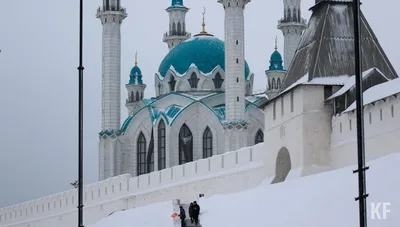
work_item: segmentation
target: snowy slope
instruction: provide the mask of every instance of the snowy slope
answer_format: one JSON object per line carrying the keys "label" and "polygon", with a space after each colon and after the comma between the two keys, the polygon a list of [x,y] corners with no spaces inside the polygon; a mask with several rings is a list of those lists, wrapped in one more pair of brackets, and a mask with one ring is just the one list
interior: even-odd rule
{"label": "snowy slope", "polygon": [[[289,226],[304,227],[342,227],[358,226],[358,203],[353,199],[358,195],[357,175],[352,173],[353,168],[345,168],[321,174],[288,181],[284,183],[272,185],[265,183],[256,188],[234,194],[220,195],[200,200],[202,214],[200,218],[203,227],[213,227],[228,226],[232,227],[255,226],[264,226],[285,227]],[[367,191],[370,195],[368,199],[368,227],[400,227],[400,187],[400,164],[400,152],[369,163],[370,168],[367,172]],[[91,227],[121,227],[136,226],[157,227],[161,226],[172,227],[173,223],[171,216],[172,212],[172,202],[155,204],[122,212],[118,212]],[[388,209],[391,213],[387,213],[386,220],[371,219],[371,202],[380,203],[390,202]],[[383,211],[379,209],[381,216]]]}

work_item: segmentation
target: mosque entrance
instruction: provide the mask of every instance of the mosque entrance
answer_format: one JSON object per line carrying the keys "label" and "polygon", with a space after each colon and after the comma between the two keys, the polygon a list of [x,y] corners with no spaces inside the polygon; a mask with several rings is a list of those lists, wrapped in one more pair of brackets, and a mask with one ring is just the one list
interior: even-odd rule
{"label": "mosque entrance", "polygon": [[279,183],[285,181],[285,180],[289,173],[291,169],[291,161],[289,152],[287,148],[286,147],[282,147],[278,153],[276,161],[276,174],[274,180],[273,178],[272,184]]}
{"label": "mosque entrance", "polygon": [[186,124],[184,124],[181,128],[179,134],[179,165],[194,161],[193,160],[193,137],[192,133]]}

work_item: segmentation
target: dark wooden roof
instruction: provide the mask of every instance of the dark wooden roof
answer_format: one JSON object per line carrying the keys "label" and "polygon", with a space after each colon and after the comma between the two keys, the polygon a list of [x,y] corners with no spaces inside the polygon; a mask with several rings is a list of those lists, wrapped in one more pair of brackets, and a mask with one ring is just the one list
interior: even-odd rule
{"label": "dark wooden roof", "polygon": [[[354,49],[353,14],[351,0],[317,0],[316,5],[311,8],[313,12],[309,22],[308,28],[305,30],[285,79],[282,85],[281,92],[308,73],[309,81],[315,78],[328,77],[332,77],[344,75],[355,75],[354,56]],[[375,67],[382,71],[385,76],[390,79],[398,78],[398,76],[392,65],[384,52],[371,28],[363,14],[361,12],[361,32],[362,42],[361,46],[362,52],[362,71]]]}

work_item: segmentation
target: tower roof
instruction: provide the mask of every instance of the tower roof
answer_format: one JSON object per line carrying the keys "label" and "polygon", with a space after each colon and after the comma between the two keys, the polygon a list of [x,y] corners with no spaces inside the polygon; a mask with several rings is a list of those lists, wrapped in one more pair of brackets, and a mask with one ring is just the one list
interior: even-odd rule
{"label": "tower roof", "polygon": [[[352,0],[322,0],[316,2],[317,4],[311,8],[313,12],[306,30],[305,30],[285,79],[282,86],[282,91],[297,81],[305,75],[308,75],[308,82],[314,78],[335,77],[342,75],[354,75],[354,36]],[[361,44],[362,56],[362,71],[375,67],[381,71],[390,79],[397,78],[398,76],[379,43],[369,24],[361,12],[361,34],[362,40]]]}
{"label": "tower roof", "polygon": [[275,50],[272,54],[270,59],[270,63],[269,70],[284,70],[283,67],[283,62],[281,54],[278,52],[277,43],[277,37],[275,40]]}
{"label": "tower roof", "polygon": [[183,0],[172,0],[171,5],[171,6],[166,9],[170,9],[177,8],[182,8],[187,9],[184,5]]}
{"label": "tower roof", "polygon": [[136,84],[137,81],[137,84],[143,84],[142,77],[141,69],[137,66],[137,52],[135,55],[135,66],[131,69],[130,73],[130,77],[129,84]]}

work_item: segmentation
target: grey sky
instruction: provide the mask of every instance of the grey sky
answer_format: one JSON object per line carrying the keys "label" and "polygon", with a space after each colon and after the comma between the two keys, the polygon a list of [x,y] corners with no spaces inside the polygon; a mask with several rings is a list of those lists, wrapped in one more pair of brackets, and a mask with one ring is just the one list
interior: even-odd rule
{"label": "grey sky", "polygon": [[[10,205],[72,188],[68,184],[77,178],[77,136],[78,40],[78,1],[64,0],[14,0],[2,2],[0,20],[0,101],[1,105],[0,118],[0,146],[1,150],[0,167],[0,207]],[[124,103],[126,96],[124,84],[129,80],[128,74],[134,62],[135,50],[139,53],[139,65],[144,75],[143,80],[148,85],[145,93],[146,97],[154,96],[154,74],[158,69],[159,64],[168,51],[166,44],[162,42],[162,36],[168,27],[168,15],[164,10],[172,0],[122,0],[122,5],[127,8],[128,16],[122,26],[122,120],[128,115]],[[85,24],[84,81],[85,97],[84,120],[85,184],[97,181],[98,169],[97,159],[98,141],[97,134],[100,130],[101,118],[101,40],[102,28],[99,20],[95,18],[96,11],[102,0],[85,1]],[[279,42],[279,50],[283,52],[283,35],[276,29],[277,21],[283,15],[283,0],[252,0],[245,10],[246,40],[246,55],[251,71],[255,73],[255,89],[265,88],[265,70],[274,47],[274,39],[277,34]],[[397,71],[400,69],[400,53],[398,47],[398,14],[399,2],[392,0],[364,0],[362,9],[385,51]],[[215,0],[185,0],[185,5],[190,8],[187,18],[187,29],[193,35],[201,31],[201,16],[202,6],[207,7],[206,22],[206,30],[224,40],[224,12],[222,6]],[[307,20],[311,14],[308,10],[313,4],[314,0],[302,0],[303,15]]]}

